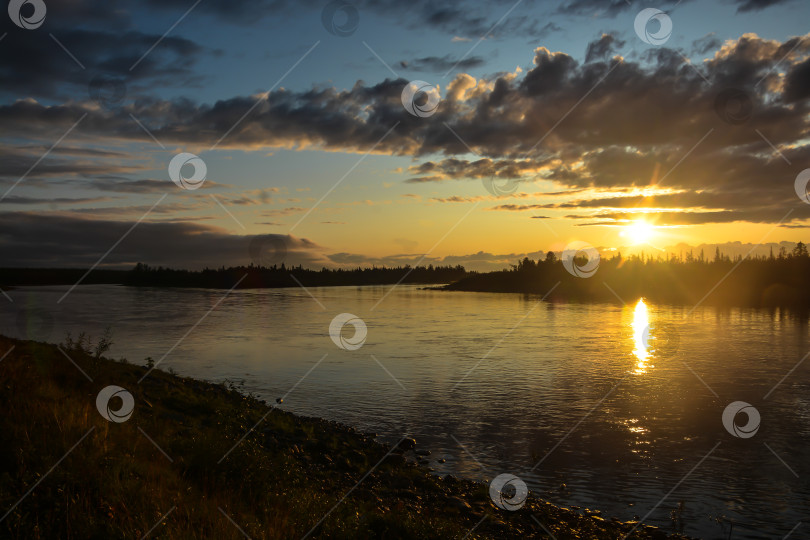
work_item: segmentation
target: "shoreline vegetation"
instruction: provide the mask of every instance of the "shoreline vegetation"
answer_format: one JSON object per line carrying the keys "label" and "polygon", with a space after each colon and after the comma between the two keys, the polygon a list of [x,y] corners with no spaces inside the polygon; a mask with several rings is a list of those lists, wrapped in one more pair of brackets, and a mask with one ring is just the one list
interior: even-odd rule
{"label": "shoreline vegetation", "polygon": [[[109,284],[148,287],[175,287],[229,289],[238,283],[237,289],[266,288],[337,286],[384,285],[400,283],[419,284],[451,283],[471,274],[462,266],[428,266],[380,267],[345,269],[330,269],[310,270],[301,266],[288,267],[283,264],[266,267],[253,265],[195,271],[149,266],[140,262],[131,270],[94,270],[81,282],[85,284]],[[48,285],[73,285],[85,275],[87,269],[13,268],[0,268],[0,287]]]}
{"label": "shoreline vegetation", "polygon": [[[691,252],[684,257],[660,257],[634,256],[625,258],[618,254],[608,259],[602,258],[595,273],[587,278],[575,276],[566,269],[555,253],[549,251],[544,259],[536,261],[525,258],[508,270],[466,276],[459,280],[437,289],[453,291],[504,292],[542,295],[550,302],[590,302],[623,303],[642,297],[655,303],[688,306],[704,304],[721,307],[788,308],[803,311],[810,310],[810,289],[807,285],[807,278],[810,274],[810,257],[805,245],[799,242],[791,254],[784,251],[768,257],[727,257],[717,251],[711,261],[701,253],[697,258]],[[575,266],[584,269],[588,263],[587,257],[573,259]]]}
{"label": "shoreline vegetation", "polygon": [[[6,514],[0,522],[0,536],[16,538],[142,538],[244,538],[240,529],[255,539],[309,538],[464,538],[546,538],[549,531],[559,538],[620,538],[632,530],[629,539],[681,538],[654,527],[600,518],[595,512],[557,507],[530,494],[525,506],[516,512],[500,510],[491,502],[487,485],[449,476],[439,477],[414,461],[414,441],[392,447],[374,441],[375,437],[336,423],[287,413],[239,390],[238,385],[209,383],[102,357],[110,341],[91,346],[85,339],[68,339],[61,346],[0,337],[2,384],[0,391],[0,429],[6,442],[0,448],[0,511]],[[133,415],[122,423],[111,422],[102,417],[96,401],[101,390],[111,384],[124,388],[134,399]],[[114,397],[108,410],[117,411],[124,402]]]}
{"label": "shoreline vegetation", "polygon": [[[509,269],[481,273],[467,270],[462,266],[415,266],[309,270],[300,266],[286,268],[284,264],[267,267],[255,265],[193,271],[150,266],[140,263],[130,270],[95,270],[81,282],[87,284],[113,284],[140,287],[177,287],[226,289],[382,285],[405,284],[444,285],[430,288],[438,290],[534,294],[545,296],[549,302],[595,302],[620,303],[642,297],[656,303],[689,306],[701,304],[725,307],[787,308],[810,311],[810,287],[805,286],[810,270],[810,256],[805,245],[800,241],[791,253],[782,249],[777,255],[750,257],[727,257],[717,250],[711,258],[694,254],[658,256],[638,255],[624,257],[618,252],[610,258],[602,257],[594,273],[586,278],[573,275],[580,269],[592,267],[586,257],[575,257],[573,273],[566,269],[558,254],[550,251],[537,261],[525,257]],[[17,286],[46,285],[72,285],[82,279],[86,269],[32,269],[0,268],[0,289],[11,289]]]}

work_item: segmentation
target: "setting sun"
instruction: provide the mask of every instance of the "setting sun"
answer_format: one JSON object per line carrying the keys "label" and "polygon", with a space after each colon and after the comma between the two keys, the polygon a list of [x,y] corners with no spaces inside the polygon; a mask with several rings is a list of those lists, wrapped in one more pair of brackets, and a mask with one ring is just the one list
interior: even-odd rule
{"label": "setting sun", "polygon": [[637,221],[628,225],[621,235],[631,241],[633,245],[641,244],[649,242],[655,233],[654,226],[644,221]]}

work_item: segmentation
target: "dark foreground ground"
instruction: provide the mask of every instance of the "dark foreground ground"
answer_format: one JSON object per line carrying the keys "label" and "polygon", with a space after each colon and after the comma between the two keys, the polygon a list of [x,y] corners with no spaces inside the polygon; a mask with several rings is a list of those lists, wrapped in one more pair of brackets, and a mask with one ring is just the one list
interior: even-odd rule
{"label": "dark foreground ground", "polygon": [[[334,423],[291,415],[230,387],[183,378],[156,369],[138,384],[148,368],[96,357],[88,346],[64,345],[61,351],[53,345],[0,338],[0,411],[0,537],[5,538],[218,538],[395,538],[547,538],[623,538],[637,523],[622,523],[554,506],[530,495],[525,507],[515,512],[500,510],[490,501],[487,485],[447,477],[439,478],[410,459],[414,454],[378,444],[369,436]],[[97,394],[108,385],[122,386],[134,396],[134,412],[128,420],[117,424],[102,417],[96,405]],[[640,525],[628,538],[668,538],[664,531]],[[109,406],[116,411],[123,401],[114,397]]]}

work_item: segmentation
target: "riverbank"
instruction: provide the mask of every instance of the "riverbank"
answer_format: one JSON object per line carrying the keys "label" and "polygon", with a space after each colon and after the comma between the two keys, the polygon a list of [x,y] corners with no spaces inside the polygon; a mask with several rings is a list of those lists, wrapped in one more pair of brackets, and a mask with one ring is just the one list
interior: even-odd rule
{"label": "riverbank", "polygon": [[[101,357],[86,345],[65,344],[61,351],[54,345],[0,338],[0,408],[0,430],[6,442],[0,448],[0,536],[16,538],[110,538],[114,537],[213,538],[251,538],[383,538],[475,538],[542,538],[550,531],[558,538],[620,538],[633,529],[629,538],[668,538],[667,534],[655,528],[614,521],[555,506],[529,495],[524,507],[511,513],[493,505],[486,485],[449,477],[439,478],[413,461],[413,450],[387,447],[348,427],[318,419],[295,416],[238,391],[237,387],[212,384]],[[123,409],[119,422],[105,420],[101,413],[114,413],[128,402],[114,397],[108,407],[96,403],[101,390],[114,384],[131,394],[134,407],[130,418]]]}

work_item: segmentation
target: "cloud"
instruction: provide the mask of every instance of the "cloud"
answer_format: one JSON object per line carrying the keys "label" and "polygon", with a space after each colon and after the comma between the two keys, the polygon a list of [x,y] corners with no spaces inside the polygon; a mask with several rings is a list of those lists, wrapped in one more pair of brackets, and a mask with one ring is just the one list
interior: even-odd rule
{"label": "cloud", "polygon": [[[61,215],[21,212],[7,212],[0,215],[0,259],[6,267],[90,267],[123,236],[133,224],[127,221],[86,219]],[[233,235],[220,228],[191,222],[172,222],[164,223],[142,222],[105,259],[103,266],[128,268],[139,262],[176,268],[198,269],[227,265],[250,264],[248,245],[252,237]],[[284,235],[276,235],[286,243],[288,252],[285,264],[310,266],[316,268],[330,261],[322,254],[324,248],[307,239]]]}
{"label": "cloud", "polygon": [[403,60],[399,62],[399,67],[409,70],[438,73],[443,73],[453,68],[464,69],[470,69],[483,66],[485,62],[483,58],[479,56],[469,56],[465,58],[455,58],[450,55],[446,55],[442,57],[432,56],[422,57],[410,60]]}
{"label": "cloud", "polygon": [[[159,140],[189,148],[210,146],[252,109],[223,142],[220,147],[247,150],[320,148],[335,151],[407,156],[425,160],[408,168],[406,182],[414,184],[467,179],[514,179],[520,182],[547,182],[566,189],[616,189],[657,184],[680,191],[700,193],[700,197],[681,196],[680,204],[713,204],[712,210],[729,212],[725,219],[753,217],[776,224],[797,201],[790,183],[797,173],[781,156],[793,163],[810,162],[810,146],[805,143],[810,132],[810,36],[794,37],[781,42],[747,34],[726,42],[701,64],[688,65],[679,52],[660,47],[641,63],[620,58],[598,59],[593,55],[608,55],[613,42],[604,36],[592,46],[592,61],[581,63],[565,53],[541,47],[534,50],[534,67],[526,72],[501,73],[481,80],[462,73],[451,82],[434,116],[415,119],[402,108],[401,95],[407,79],[388,79],[371,85],[360,81],[348,90],[320,87],[302,91],[277,90],[265,96],[234,97],[211,104],[197,104],[187,100],[141,100],[113,113],[78,101],[49,106],[30,100],[0,106],[0,137],[11,137],[20,132],[52,141],[61,136],[83,113],[88,115],[80,127],[81,136],[120,142],[149,140],[129,116],[130,112],[151,126]],[[721,101],[727,89],[739,89],[750,102],[750,112],[738,123],[732,105]],[[718,220],[718,216],[697,211],[689,219]],[[801,207],[788,217],[789,222],[803,218],[807,211]]]}
{"label": "cloud", "polygon": [[[67,26],[56,26],[51,32],[82,66],[82,70],[53,39],[42,39],[42,35],[35,32],[15,31],[6,38],[4,46],[0,48],[0,76],[4,81],[0,95],[13,98],[20,96],[58,99],[89,98],[90,82],[99,76],[124,82],[130,101],[137,95],[151,91],[155,86],[182,87],[198,83],[200,79],[192,71],[204,48],[190,40],[175,36],[166,36],[158,47],[136,65],[139,59],[162,36],[133,30],[122,31],[92,30]],[[47,20],[65,24],[49,12]]]}
{"label": "cloud", "polygon": [[603,34],[599,40],[593,41],[588,44],[586,52],[585,63],[597,60],[604,60],[616,53],[617,46],[619,48],[623,47],[626,43],[625,41],[618,39],[613,34]]}
{"label": "cloud", "polygon": [[736,0],[738,7],[738,13],[757,11],[773,6],[782,4],[786,4],[793,0]]}

